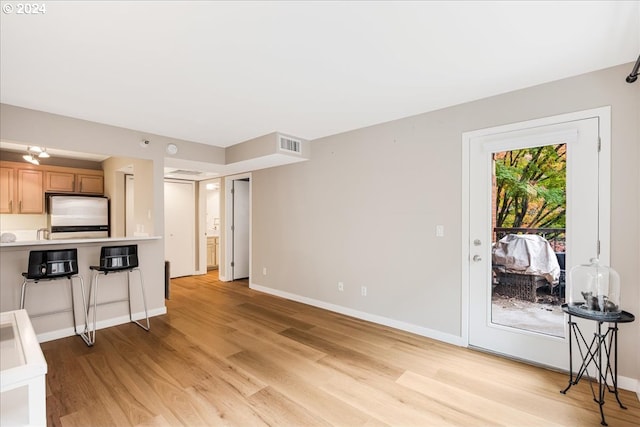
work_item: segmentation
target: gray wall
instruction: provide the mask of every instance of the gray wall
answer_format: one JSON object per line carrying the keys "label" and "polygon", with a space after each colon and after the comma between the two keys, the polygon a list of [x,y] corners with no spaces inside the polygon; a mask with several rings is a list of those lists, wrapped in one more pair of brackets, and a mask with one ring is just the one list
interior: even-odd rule
{"label": "gray wall", "polygon": [[[640,315],[640,176],[638,172],[640,160],[640,84],[630,85],[624,81],[633,63],[616,67],[313,141],[311,161],[254,172],[252,176],[253,198],[252,284],[389,319],[455,337],[461,337],[462,319],[461,244],[462,132],[609,105],[612,109],[612,161],[611,264],[622,275],[622,309]],[[619,375],[640,379],[640,322],[621,326]],[[435,238],[435,224],[445,225],[445,238]],[[360,296],[361,285],[369,287],[366,299]],[[344,281],[345,292],[337,292],[337,281]],[[261,275],[263,267],[267,267],[268,275]]]}

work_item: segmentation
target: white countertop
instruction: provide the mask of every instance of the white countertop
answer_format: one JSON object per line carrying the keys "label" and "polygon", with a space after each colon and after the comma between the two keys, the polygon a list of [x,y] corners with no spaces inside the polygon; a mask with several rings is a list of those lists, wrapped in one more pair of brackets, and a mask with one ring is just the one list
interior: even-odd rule
{"label": "white countertop", "polygon": [[0,248],[32,247],[37,246],[63,245],[76,244],[107,243],[116,242],[158,240],[162,238],[162,236],[136,236],[134,237],[114,237],[92,238],[61,239],[47,240],[31,240],[17,241],[8,243],[0,242]]}

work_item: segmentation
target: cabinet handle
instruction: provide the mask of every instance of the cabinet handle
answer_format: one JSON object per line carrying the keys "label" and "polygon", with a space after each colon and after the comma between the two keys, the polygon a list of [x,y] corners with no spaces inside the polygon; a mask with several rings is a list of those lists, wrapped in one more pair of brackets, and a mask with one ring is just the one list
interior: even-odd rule
{"label": "cabinet handle", "polygon": [[82,187],[83,189],[83,182],[84,181],[80,180],[80,186],[79,191],[81,192],[83,191]]}
{"label": "cabinet handle", "polygon": [[13,202],[11,199],[9,202],[9,213],[13,213]]}
{"label": "cabinet handle", "polygon": [[22,200],[20,200],[19,203],[19,208],[18,212],[21,213],[22,211]]}

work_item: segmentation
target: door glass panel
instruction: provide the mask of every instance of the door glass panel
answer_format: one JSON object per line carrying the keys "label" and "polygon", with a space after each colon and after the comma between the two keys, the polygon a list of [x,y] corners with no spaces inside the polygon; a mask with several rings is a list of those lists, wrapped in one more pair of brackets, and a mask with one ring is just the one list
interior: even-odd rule
{"label": "door glass panel", "polygon": [[492,200],[492,281],[491,322],[498,325],[555,336],[564,337],[564,317],[561,308],[565,298],[566,218],[566,180],[567,150],[566,144],[555,144],[493,153]]}

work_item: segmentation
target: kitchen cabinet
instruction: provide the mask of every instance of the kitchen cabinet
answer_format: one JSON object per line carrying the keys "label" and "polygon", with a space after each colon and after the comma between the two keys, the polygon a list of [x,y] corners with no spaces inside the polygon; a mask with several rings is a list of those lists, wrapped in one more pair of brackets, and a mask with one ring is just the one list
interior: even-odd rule
{"label": "kitchen cabinet", "polygon": [[13,213],[15,194],[15,172],[13,168],[7,167],[0,167],[0,214],[8,214]]}
{"label": "kitchen cabinet", "polygon": [[40,214],[44,213],[45,192],[58,193],[74,193],[102,195],[104,191],[104,176],[102,170],[84,169],[54,166],[32,165],[17,162],[5,161],[0,161],[0,214]]}
{"label": "kitchen cabinet", "polygon": [[60,192],[73,192],[75,189],[75,173],[56,171],[45,171],[45,191]]}
{"label": "kitchen cabinet", "polygon": [[13,214],[40,214],[44,212],[43,172],[38,170],[17,168],[2,166],[0,169],[0,213]]}
{"label": "kitchen cabinet", "polygon": [[91,194],[103,194],[104,190],[104,179],[102,175],[95,175],[77,174],[77,186],[76,190],[80,193]]}
{"label": "kitchen cabinet", "polygon": [[44,210],[43,171],[24,169],[17,169],[17,187],[18,209],[13,213],[28,214],[42,214]]}
{"label": "kitchen cabinet", "polygon": [[50,192],[71,192],[87,194],[103,194],[104,182],[103,174],[76,173],[68,171],[45,171],[45,191]]}
{"label": "kitchen cabinet", "polygon": [[44,200],[45,192],[56,193],[104,194],[104,172],[100,170],[74,168],[58,166],[37,166],[16,162],[0,161],[0,214],[44,214]]}
{"label": "kitchen cabinet", "polygon": [[207,269],[214,269],[218,268],[218,253],[219,237],[207,237]]}

